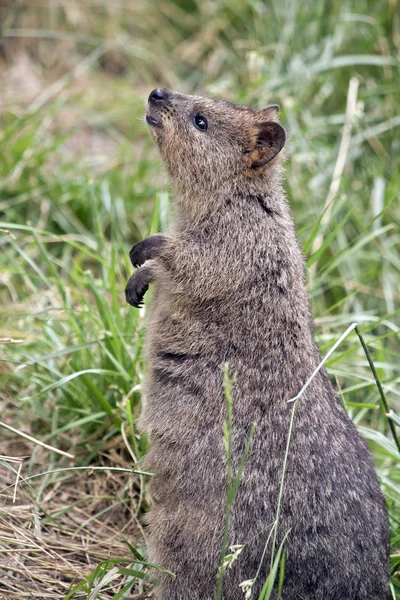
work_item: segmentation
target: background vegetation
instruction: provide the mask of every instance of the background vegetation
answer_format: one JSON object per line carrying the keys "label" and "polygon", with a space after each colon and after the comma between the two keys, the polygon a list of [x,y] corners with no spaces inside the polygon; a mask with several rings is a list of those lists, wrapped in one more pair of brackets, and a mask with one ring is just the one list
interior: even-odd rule
{"label": "background vegetation", "polygon": [[[399,414],[400,180],[400,6],[398,0],[317,0],[313,2],[292,0],[81,0],[0,0],[0,293],[0,452],[2,481],[0,515],[0,595],[9,598],[102,598],[147,597],[143,578],[146,535],[139,520],[149,501],[138,462],[147,449],[147,440],[135,428],[141,405],[143,314],[124,305],[124,285],[131,271],[127,254],[133,242],[168,224],[169,188],[143,122],[144,102],[152,87],[165,86],[219,97],[259,107],[278,102],[289,139],[286,187],[309,268],[309,286],[321,352],[325,354],[350,324],[357,322],[370,351],[389,406]],[[390,514],[392,533],[392,598],[400,598],[398,578],[400,529],[399,457],[371,368],[354,330],[329,358],[328,369],[352,418],[371,446]],[[20,436],[22,432],[75,457],[54,453]],[[393,428],[400,421],[391,413]]]}

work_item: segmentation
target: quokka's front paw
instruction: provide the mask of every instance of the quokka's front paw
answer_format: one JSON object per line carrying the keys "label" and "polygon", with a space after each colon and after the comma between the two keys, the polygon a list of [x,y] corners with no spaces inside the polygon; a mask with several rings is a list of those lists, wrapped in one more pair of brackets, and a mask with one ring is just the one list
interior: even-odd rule
{"label": "quokka's front paw", "polygon": [[152,276],[151,269],[146,266],[144,266],[137,269],[133,275],[130,278],[125,289],[126,301],[134,307],[138,308],[142,306],[144,296],[147,291],[152,280]]}
{"label": "quokka's front paw", "polygon": [[132,248],[130,252],[130,260],[134,267],[138,267],[142,265],[147,261],[151,259],[156,258],[161,248],[165,245],[166,241],[165,237],[161,234],[155,234],[135,244]]}

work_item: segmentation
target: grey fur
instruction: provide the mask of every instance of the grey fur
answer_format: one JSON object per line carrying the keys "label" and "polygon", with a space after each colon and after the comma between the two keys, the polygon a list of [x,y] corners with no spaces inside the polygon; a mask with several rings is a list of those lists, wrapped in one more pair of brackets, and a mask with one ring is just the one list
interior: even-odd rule
{"label": "grey fur", "polygon": [[[211,600],[215,597],[226,497],[226,465],[222,434],[225,411],[221,363],[227,362],[237,378],[233,391],[233,447],[235,468],[243,452],[252,422],[256,427],[255,438],[233,508],[229,543],[247,545],[224,581],[224,600],[244,600],[238,583],[255,577],[275,515],[291,408],[287,401],[296,395],[320,361],[304,281],[304,264],[281,183],[280,151],[285,139],[283,129],[276,123],[277,106],[260,111],[166,90],[157,90],[149,97],[148,121],[170,175],[176,198],[174,227],[170,233],[132,249],[135,264],[145,263],[132,277],[126,290],[136,298],[143,295],[143,277],[154,284],[154,296],[148,319],[147,344],[147,402],[141,425],[152,434],[152,446],[145,465],[155,473],[150,487],[155,503],[149,514],[151,560],[176,572],[176,580],[160,576],[154,592],[157,600]],[[298,404],[288,461],[277,543],[289,529],[283,600],[385,600],[388,586],[388,527],[386,511],[368,448],[345,413],[324,370],[318,374]],[[270,554],[268,550],[256,586],[256,599],[269,568]],[[208,119],[208,131],[197,131],[192,118],[199,113]]]}

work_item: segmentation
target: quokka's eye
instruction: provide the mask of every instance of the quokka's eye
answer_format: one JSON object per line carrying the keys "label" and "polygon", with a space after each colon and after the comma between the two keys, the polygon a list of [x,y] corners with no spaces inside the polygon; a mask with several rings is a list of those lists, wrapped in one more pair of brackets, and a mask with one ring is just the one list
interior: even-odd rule
{"label": "quokka's eye", "polygon": [[193,119],[193,122],[196,128],[201,131],[206,131],[208,127],[208,123],[206,118],[201,115],[195,115]]}

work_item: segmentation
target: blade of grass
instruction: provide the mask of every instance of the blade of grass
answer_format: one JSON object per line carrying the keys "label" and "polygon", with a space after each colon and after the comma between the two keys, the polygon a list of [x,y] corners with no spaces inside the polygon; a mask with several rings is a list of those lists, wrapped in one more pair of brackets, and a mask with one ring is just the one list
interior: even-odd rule
{"label": "blade of grass", "polygon": [[373,361],[360,329],[356,325],[355,329],[360,341],[368,361],[370,368],[375,380],[379,393],[382,406],[390,429],[395,443],[400,454],[400,443],[397,434],[394,421],[390,416],[390,410],[378,375]]}
{"label": "blade of grass", "polygon": [[234,382],[229,376],[229,367],[227,363],[224,366],[224,391],[227,415],[223,428],[224,444],[227,463],[227,492],[223,533],[221,557],[217,580],[216,600],[221,600],[223,589],[223,580],[226,567],[224,563],[228,548],[229,527],[231,510],[237,491],[238,490],[253,440],[255,429],[253,424],[247,440],[243,454],[240,460],[237,472],[233,477],[232,464],[232,440],[233,414],[232,389]]}
{"label": "blade of grass", "polygon": [[56,453],[67,457],[73,459],[74,455],[63,451],[47,444],[25,433],[20,431],[5,423],[0,422],[0,427],[12,432],[24,438],[33,443],[43,447],[51,451]]}

